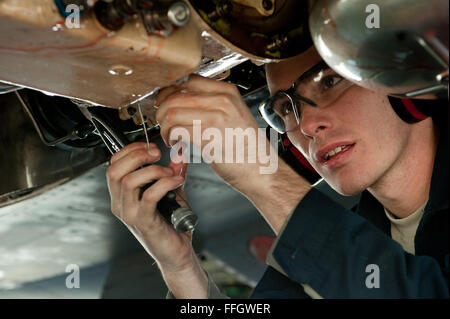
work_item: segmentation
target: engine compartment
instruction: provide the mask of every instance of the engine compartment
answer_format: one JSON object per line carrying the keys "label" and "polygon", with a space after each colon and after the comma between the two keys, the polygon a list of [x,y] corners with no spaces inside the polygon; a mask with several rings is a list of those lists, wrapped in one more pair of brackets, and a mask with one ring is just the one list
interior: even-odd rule
{"label": "engine compartment", "polygon": [[[234,1],[110,0],[6,0],[0,2],[0,93],[0,102],[3,106],[3,119],[16,118],[1,132],[3,148],[11,150],[2,161],[1,171],[11,176],[1,189],[1,205],[15,202],[50,184],[57,184],[107,160],[109,155],[102,145],[99,134],[86,117],[86,109],[95,107],[115,121],[115,129],[125,133],[130,140],[143,138],[143,121],[151,138],[157,138],[159,133],[154,116],[153,100],[159,89],[184,80],[192,73],[236,84],[244,96],[259,95],[266,82],[262,64],[296,55],[311,42],[306,28],[309,7],[313,1]],[[19,134],[24,142],[19,148],[10,146]],[[76,155],[91,151],[88,157]],[[54,165],[45,165],[50,160]]]}

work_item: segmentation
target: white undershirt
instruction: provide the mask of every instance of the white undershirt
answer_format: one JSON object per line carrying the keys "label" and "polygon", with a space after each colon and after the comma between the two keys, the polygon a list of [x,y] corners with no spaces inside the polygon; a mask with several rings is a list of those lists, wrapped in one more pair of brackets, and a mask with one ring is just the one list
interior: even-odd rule
{"label": "white undershirt", "polygon": [[392,239],[399,243],[403,248],[407,252],[414,255],[415,251],[414,240],[418,226],[422,218],[426,204],[426,203],[412,214],[404,218],[399,219],[392,214],[388,210],[384,209],[385,213],[391,224],[391,235]]}

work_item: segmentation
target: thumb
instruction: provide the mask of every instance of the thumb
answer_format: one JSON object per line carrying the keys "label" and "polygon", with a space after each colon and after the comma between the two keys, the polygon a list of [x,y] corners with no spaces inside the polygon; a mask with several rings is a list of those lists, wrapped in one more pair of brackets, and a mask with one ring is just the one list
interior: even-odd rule
{"label": "thumb", "polygon": [[171,161],[168,166],[170,168],[174,171],[174,175],[176,175],[183,176],[185,179],[186,177],[188,163],[182,163],[184,162],[178,163],[176,163]]}
{"label": "thumb", "polygon": [[176,142],[178,143],[174,146],[173,146],[170,152],[170,161],[168,165],[168,167],[172,169],[174,173],[174,175],[179,176],[186,178],[187,167],[189,162],[188,157],[185,150],[186,148],[186,143],[182,142]]}
{"label": "thumb", "polygon": [[168,163],[168,167],[172,169],[175,175],[184,176],[182,177],[186,178],[187,169],[188,165],[188,162],[185,155],[183,154],[181,155],[177,155],[173,158],[171,158],[171,160],[169,164]]}
{"label": "thumb", "polygon": [[[181,176],[186,180],[187,169],[188,167],[188,163],[183,161],[176,161],[172,160],[171,160],[168,166],[169,167],[171,168],[176,176]],[[183,207],[187,207],[189,206],[187,202],[186,196],[184,192],[184,187],[185,185],[183,181],[183,185],[179,188],[174,191],[177,195],[177,202]]]}

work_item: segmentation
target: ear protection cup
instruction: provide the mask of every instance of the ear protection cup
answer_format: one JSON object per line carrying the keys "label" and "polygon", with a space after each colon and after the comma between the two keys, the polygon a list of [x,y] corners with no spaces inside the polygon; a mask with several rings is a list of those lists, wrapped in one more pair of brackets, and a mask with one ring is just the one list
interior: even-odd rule
{"label": "ear protection cup", "polygon": [[388,96],[391,105],[398,116],[404,121],[410,124],[416,123],[424,120],[429,117],[433,117],[446,111],[446,108],[448,108],[448,100],[434,99],[435,100],[412,99],[405,99]]}

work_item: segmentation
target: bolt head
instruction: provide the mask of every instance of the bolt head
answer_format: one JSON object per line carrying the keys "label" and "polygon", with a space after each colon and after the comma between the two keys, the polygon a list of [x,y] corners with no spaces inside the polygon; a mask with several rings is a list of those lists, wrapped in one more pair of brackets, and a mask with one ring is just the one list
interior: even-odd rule
{"label": "bolt head", "polygon": [[168,17],[171,22],[175,25],[179,27],[182,27],[186,25],[189,20],[190,16],[190,12],[189,8],[184,2],[180,1],[173,3],[170,7],[168,11]]}

